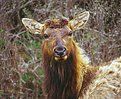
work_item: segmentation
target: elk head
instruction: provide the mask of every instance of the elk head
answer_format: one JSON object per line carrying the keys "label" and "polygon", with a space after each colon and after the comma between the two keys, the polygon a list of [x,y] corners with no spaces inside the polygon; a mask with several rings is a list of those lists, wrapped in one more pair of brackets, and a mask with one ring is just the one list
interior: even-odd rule
{"label": "elk head", "polygon": [[69,21],[66,19],[58,19],[48,20],[44,22],[46,23],[42,24],[32,19],[27,18],[23,18],[22,21],[27,30],[29,30],[31,33],[36,34],[42,34],[40,35],[44,36],[45,40],[44,40],[42,48],[43,54],[45,53],[48,57],[55,60],[56,61],[64,61],[68,59],[66,58],[68,58],[71,51],[72,49],[73,51],[73,41],[72,36],[71,36],[73,31],[80,29],[82,29],[87,21],[89,17],[89,12],[87,11],[84,12],[78,15],[73,19]]}

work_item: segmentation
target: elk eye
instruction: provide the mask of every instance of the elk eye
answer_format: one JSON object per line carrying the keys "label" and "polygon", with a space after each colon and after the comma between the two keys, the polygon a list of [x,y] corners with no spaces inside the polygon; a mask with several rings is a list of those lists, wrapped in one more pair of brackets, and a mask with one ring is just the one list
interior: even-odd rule
{"label": "elk eye", "polygon": [[45,39],[49,38],[49,35],[48,34],[44,34],[43,36]]}
{"label": "elk eye", "polygon": [[73,32],[71,31],[67,34],[70,36],[72,36]]}

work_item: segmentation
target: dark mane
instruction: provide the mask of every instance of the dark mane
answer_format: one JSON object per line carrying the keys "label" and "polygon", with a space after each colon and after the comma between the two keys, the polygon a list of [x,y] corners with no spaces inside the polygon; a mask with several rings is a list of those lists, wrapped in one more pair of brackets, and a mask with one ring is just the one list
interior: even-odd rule
{"label": "dark mane", "polygon": [[44,87],[47,87],[42,89],[44,89],[44,93],[47,98],[48,99],[77,99],[78,94],[77,90],[77,86],[76,86],[78,82],[77,83],[76,77],[77,79],[77,66],[76,68],[77,62],[77,57],[75,53],[76,48],[75,47],[73,51],[71,51],[70,55],[66,61],[58,62],[53,60],[55,59],[51,58],[53,59],[49,58],[48,57],[47,53],[45,53],[43,58],[45,74],[45,80]]}

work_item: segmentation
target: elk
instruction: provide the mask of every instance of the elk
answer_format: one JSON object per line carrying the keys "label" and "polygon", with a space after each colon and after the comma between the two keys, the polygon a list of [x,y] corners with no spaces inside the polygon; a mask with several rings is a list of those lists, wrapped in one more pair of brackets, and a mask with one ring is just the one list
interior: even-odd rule
{"label": "elk", "polygon": [[82,29],[85,25],[87,22],[89,18],[89,13],[90,12],[86,11],[74,17],[71,21],[66,20],[68,19],[62,18],[47,20],[42,24],[32,19],[27,18],[23,18],[22,21],[24,25],[28,31],[34,34],[39,34],[45,38],[42,47],[43,66],[44,72],[45,77],[43,87],[43,93],[45,97],[45,99],[115,99],[115,97],[119,97],[120,95],[119,94],[121,90],[121,58],[120,58],[105,66],[97,67],[91,66],[89,65],[90,61],[89,59],[84,53],[83,48],[82,50],[74,40],[72,34],[75,30]]}

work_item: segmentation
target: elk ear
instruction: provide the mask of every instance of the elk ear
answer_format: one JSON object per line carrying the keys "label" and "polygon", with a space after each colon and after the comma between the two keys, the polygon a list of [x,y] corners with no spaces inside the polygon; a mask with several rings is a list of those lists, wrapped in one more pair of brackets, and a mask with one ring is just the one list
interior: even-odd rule
{"label": "elk ear", "polygon": [[89,14],[90,15],[88,11],[86,11],[74,17],[74,19],[70,20],[69,23],[69,27],[73,30],[75,30],[82,29],[87,22],[89,18]]}
{"label": "elk ear", "polygon": [[22,22],[28,31],[34,34],[40,34],[44,32],[44,24],[42,24],[32,19],[26,18],[22,18]]}

